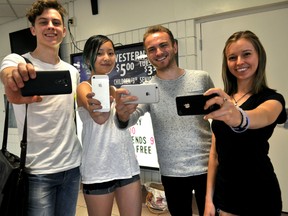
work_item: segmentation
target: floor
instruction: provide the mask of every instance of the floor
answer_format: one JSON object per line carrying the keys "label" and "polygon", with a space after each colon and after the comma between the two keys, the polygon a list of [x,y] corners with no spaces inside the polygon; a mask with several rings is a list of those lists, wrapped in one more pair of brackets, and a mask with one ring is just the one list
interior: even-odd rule
{"label": "floor", "polygon": [[[76,216],[88,216],[88,215],[85,202],[82,191],[81,189],[79,192],[77,207],[76,212]],[[145,205],[145,203],[143,203],[142,206],[142,216],[155,216],[159,215],[164,216],[171,216],[169,212],[160,214],[151,213]],[[114,204],[111,216],[120,216],[116,203],[114,203]],[[145,199],[147,192],[145,188],[143,186],[143,198],[141,199],[145,200]],[[197,214],[193,214],[193,216],[200,216]],[[194,206],[197,204],[193,203]],[[193,207],[194,209],[198,207]],[[198,212],[199,211],[195,212],[198,213]]]}
{"label": "floor", "polygon": [[[82,194],[83,193],[79,194],[79,198],[77,207],[76,212],[76,216],[88,216],[87,210],[85,204],[84,198],[83,198]],[[149,211],[146,207],[145,204],[143,204],[142,213],[141,215],[144,216],[148,216],[157,215],[150,212]],[[115,203],[113,207],[112,214],[111,216],[120,216],[116,203]],[[169,212],[164,214],[161,214],[161,216],[170,216]]]}
{"label": "floor", "polygon": [[[76,216],[88,216],[88,215],[85,203],[82,192],[82,190],[79,191],[78,204],[77,202]],[[147,208],[143,202],[142,207],[142,216],[155,216],[159,215],[164,216],[172,216],[168,213],[160,214],[155,214],[150,212]],[[111,216],[120,216],[116,203],[114,203],[114,204]],[[143,190],[143,199],[145,200],[146,195],[147,193],[144,187]],[[194,201],[193,204],[193,209],[195,209],[197,210],[197,207]],[[282,215],[280,216],[288,216],[288,213],[282,213]],[[193,216],[199,216],[197,211],[196,214],[193,214]],[[193,200],[195,200],[194,198]]]}

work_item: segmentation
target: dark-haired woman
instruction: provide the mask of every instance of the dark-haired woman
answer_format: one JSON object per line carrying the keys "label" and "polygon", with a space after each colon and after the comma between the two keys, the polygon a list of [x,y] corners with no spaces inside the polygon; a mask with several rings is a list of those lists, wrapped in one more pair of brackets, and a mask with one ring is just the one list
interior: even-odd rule
{"label": "dark-haired woman", "polygon": [[[80,168],[82,178],[84,198],[87,205],[88,212],[90,216],[111,216],[113,204],[115,198],[119,209],[120,215],[140,216],[142,207],[141,197],[140,170],[136,157],[131,137],[128,129],[118,129],[114,124],[113,116],[115,112],[114,95],[116,89],[110,86],[110,94],[111,106],[109,112],[100,112],[102,102],[92,97],[96,94],[101,94],[101,92],[92,92],[91,81],[91,79],[80,83],[77,89],[77,99],[79,115],[83,123],[82,138],[83,149],[82,162]],[[84,62],[91,71],[91,76],[109,74],[115,66],[116,58],[113,42],[107,37],[102,35],[96,35],[89,38],[85,44],[83,54]]]}

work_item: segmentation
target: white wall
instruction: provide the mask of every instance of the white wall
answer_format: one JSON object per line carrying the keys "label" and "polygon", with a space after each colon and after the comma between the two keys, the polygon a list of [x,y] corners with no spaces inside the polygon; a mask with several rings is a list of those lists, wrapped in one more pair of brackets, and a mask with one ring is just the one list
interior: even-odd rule
{"label": "white wall", "polygon": [[[229,12],[279,3],[288,1],[278,0],[252,0],[248,1],[228,0],[205,0],[205,2],[197,0],[147,0],[143,1],[135,0],[136,1],[128,0],[111,0],[107,1],[103,0],[98,0],[98,15],[92,15],[91,5],[90,0],[72,0],[65,5],[69,13],[69,17],[75,17],[76,25],[72,30],[74,37],[77,41],[85,40],[93,34],[107,34],[105,35],[117,34],[123,32],[132,31],[152,25],[180,21]],[[29,25],[25,18],[5,24],[0,26],[0,33],[1,37],[0,46],[1,47],[0,54],[1,59],[10,52],[10,47],[8,33],[25,28],[29,26]],[[138,35],[132,40],[142,41],[142,35]],[[125,39],[120,37],[119,42],[125,43]],[[70,39],[68,35],[66,39]]]}
{"label": "white wall", "polygon": [[[74,17],[76,25],[71,28],[73,36],[77,42],[77,46],[82,49],[86,39],[94,34],[105,34],[111,37],[115,43],[127,44],[141,42],[144,31],[149,26],[155,24],[163,24],[171,29],[179,43],[179,63],[180,67],[194,69],[201,68],[198,64],[198,55],[196,47],[197,43],[196,41],[197,35],[195,31],[195,20],[205,17],[212,17],[218,14],[227,13],[233,14],[240,10],[249,11],[251,8],[260,10],[264,7],[269,7],[274,4],[280,4],[287,3],[288,1],[278,0],[252,0],[248,1],[230,0],[207,0],[203,1],[197,0],[147,0],[143,1],[135,0],[111,0],[107,1],[103,0],[98,0],[99,15],[92,15],[90,0],[73,0],[64,6],[68,9],[69,17]],[[28,22],[24,18],[0,26],[0,33],[1,37],[0,44],[0,60],[5,56],[10,53],[9,32],[20,30],[29,26]],[[70,53],[80,52],[72,46],[69,35],[67,35],[62,48],[63,59],[69,61]],[[148,180],[160,181],[159,174],[157,171],[142,171],[142,178]],[[0,139],[2,137],[3,127],[3,101],[0,97]],[[18,145],[18,139],[14,136],[12,140],[13,144]],[[0,96],[3,94],[3,87],[0,83]]]}
{"label": "white wall", "polygon": [[[195,0],[147,0],[143,1],[135,0],[136,1],[128,0],[112,0],[106,1],[102,0],[98,0],[99,15],[93,16],[91,12],[90,0],[75,0],[75,15],[77,19],[77,29],[76,31],[78,40],[82,40],[93,34],[103,33],[104,34],[111,34],[138,29],[149,26],[153,24],[166,23],[195,18],[231,11],[279,2],[282,2],[279,0],[252,0],[248,1],[226,0],[207,0],[203,1]],[[85,13],[85,19],[81,19],[84,17]]]}

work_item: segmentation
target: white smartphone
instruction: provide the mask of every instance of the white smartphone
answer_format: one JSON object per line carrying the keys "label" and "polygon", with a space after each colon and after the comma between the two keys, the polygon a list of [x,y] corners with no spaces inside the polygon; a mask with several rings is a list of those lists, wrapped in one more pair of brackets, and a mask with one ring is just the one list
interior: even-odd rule
{"label": "white smartphone", "polygon": [[93,75],[91,80],[92,88],[92,92],[96,93],[95,94],[94,98],[100,101],[101,103],[102,109],[96,111],[103,112],[109,112],[110,110],[110,93],[109,88],[110,90],[109,83],[109,79],[108,75]]}
{"label": "white smartphone", "polygon": [[153,83],[148,83],[150,84],[142,84],[126,85],[122,85],[121,88],[124,88],[130,91],[130,95],[137,96],[138,98],[138,100],[130,102],[126,102],[128,103],[141,104],[151,103],[155,103],[159,102],[159,90],[157,84]]}

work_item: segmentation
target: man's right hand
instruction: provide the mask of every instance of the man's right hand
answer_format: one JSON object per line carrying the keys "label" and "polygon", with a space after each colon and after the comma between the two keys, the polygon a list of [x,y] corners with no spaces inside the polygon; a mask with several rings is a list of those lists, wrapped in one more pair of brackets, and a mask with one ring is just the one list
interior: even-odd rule
{"label": "man's right hand", "polygon": [[10,103],[19,104],[23,104],[27,103],[27,104],[36,102],[40,102],[42,101],[42,97],[37,95],[29,97],[24,97],[22,96],[20,88],[24,87],[24,81],[26,81],[30,79],[34,79],[36,77],[36,73],[34,68],[32,64],[19,63],[17,67],[9,67],[4,69],[1,73],[1,79],[4,85],[4,87],[5,93],[7,98]]}
{"label": "man's right hand", "polygon": [[134,101],[138,99],[136,96],[133,96],[129,95],[129,91],[128,90],[123,88],[120,88],[116,90],[116,94],[115,98],[116,102],[116,106],[115,106],[117,114],[119,120],[123,122],[127,122],[129,120],[130,116],[136,109],[138,105],[139,104],[127,104],[127,102]]}

